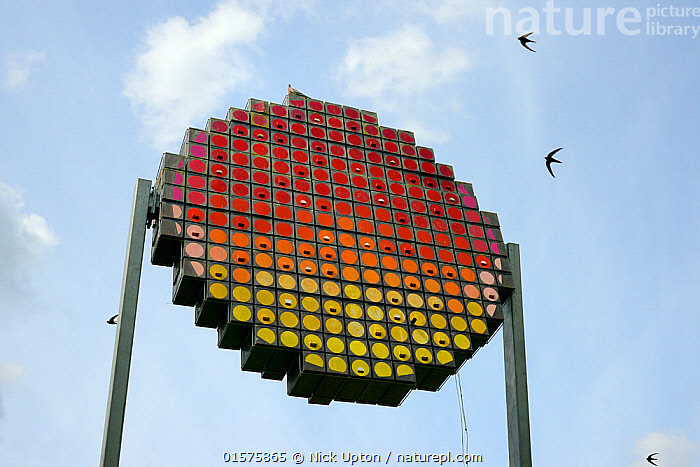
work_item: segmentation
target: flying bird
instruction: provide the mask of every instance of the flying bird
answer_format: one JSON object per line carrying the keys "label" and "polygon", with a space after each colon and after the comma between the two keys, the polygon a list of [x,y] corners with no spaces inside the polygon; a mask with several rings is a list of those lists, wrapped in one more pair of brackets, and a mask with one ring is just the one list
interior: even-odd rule
{"label": "flying bird", "polygon": [[655,466],[657,466],[658,465],[653,462],[654,461],[658,459],[652,458],[655,456],[659,454],[660,453],[651,453],[646,459],[649,463]]}
{"label": "flying bird", "polygon": [[298,95],[304,97],[310,97],[292,87],[291,84],[288,84],[288,94],[293,94]]}
{"label": "flying bird", "polygon": [[536,41],[532,40],[527,37],[533,33],[531,32],[518,37],[518,39],[522,46],[529,50],[533,52],[537,52],[531,48],[526,44],[529,43],[536,43]]}
{"label": "flying bird", "polygon": [[552,156],[562,149],[563,148],[559,148],[552,151],[545,157],[546,163],[547,168],[552,176],[552,177],[556,178],[552,170],[551,165],[553,163],[563,163]]}
{"label": "flying bird", "polygon": [[118,314],[113,316],[107,321],[107,324],[114,325],[118,324],[117,323],[117,320]]}

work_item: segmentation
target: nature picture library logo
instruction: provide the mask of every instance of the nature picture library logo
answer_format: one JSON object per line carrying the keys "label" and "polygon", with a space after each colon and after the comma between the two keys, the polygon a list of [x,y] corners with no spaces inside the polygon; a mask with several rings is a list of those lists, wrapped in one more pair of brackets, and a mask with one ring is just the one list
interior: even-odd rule
{"label": "nature picture library logo", "polygon": [[601,6],[596,8],[564,7],[556,7],[554,0],[548,0],[540,11],[534,7],[523,7],[515,12],[506,7],[486,8],[486,34],[492,35],[502,27],[503,34],[511,35],[514,27],[517,34],[532,32],[536,34],[545,33],[552,35],[603,35],[615,32],[630,36],[640,35],[657,36],[682,36],[694,39],[700,34],[700,6],[680,6],[659,3],[645,8],[629,7],[618,8]]}

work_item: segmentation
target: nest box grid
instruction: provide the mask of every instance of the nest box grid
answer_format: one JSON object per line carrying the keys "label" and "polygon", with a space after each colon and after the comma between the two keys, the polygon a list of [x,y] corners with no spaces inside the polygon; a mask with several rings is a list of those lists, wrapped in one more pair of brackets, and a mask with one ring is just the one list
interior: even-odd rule
{"label": "nest box grid", "polygon": [[412,389],[435,391],[498,330],[503,321],[502,305],[513,291],[513,281],[496,213],[480,211],[471,184],[455,180],[452,166],[435,162],[433,149],[416,145],[413,132],[380,126],[376,113],[290,94],[282,105],[250,98],[245,109],[231,108],[225,119],[209,119],[205,130],[189,128],[179,154],[163,154],[156,182],[158,217],[153,233],[151,263],[173,267],[173,304],[195,306],[195,325],[218,329],[218,347],[240,350],[242,369],[261,373],[264,379],[287,380],[287,394],[308,398],[310,403],[329,404],[332,400],[398,406]]}

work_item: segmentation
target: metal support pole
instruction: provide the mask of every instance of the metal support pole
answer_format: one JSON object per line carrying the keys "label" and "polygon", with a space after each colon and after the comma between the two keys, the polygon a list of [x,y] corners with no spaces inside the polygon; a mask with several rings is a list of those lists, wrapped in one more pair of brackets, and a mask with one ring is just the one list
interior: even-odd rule
{"label": "metal support pole", "polygon": [[122,286],[108,399],[104,430],[100,466],[118,467],[119,463],[132,350],[138,297],[151,190],[151,180],[139,179],[135,186]]}
{"label": "metal support pole", "polygon": [[515,285],[515,289],[511,297],[504,306],[504,330],[503,334],[508,435],[509,467],[532,467],[529,415],[526,363],[523,313],[522,286],[519,245],[514,243],[508,243],[507,248]]}

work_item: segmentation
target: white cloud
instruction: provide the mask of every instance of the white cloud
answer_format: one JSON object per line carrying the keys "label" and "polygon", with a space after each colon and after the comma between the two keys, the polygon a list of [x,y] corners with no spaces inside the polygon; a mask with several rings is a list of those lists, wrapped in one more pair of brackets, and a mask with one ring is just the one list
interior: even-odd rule
{"label": "white cloud", "polygon": [[447,131],[434,128],[435,127],[428,126],[422,121],[411,119],[401,121],[400,129],[408,129],[414,132],[417,139],[417,144],[424,146],[439,143],[446,143],[450,138],[450,133]]}
{"label": "white cloud", "polygon": [[[422,145],[447,142],[451,136],[449,132],[441,128],[440,116],[445,114],[445,104],[436,104],[431,97],[437,95],[439,86],[455,82],[471,65],[466,52],[457,46],[438,47],[421,28],[413,25],[406,25],[380,36],[365,38],[351,42],[337,70],[336,77],[348,96],[355,98],[366,98],[371,102],[373,110],[385,112],[399,117],[400,127],[415,132],[418,144]],[[408,115],[415,116],[406,120],[402,116]],[[382,124],[393,126],[383,119]]]}
{"label": "white cloud", "polygon": [[263,14],[246,8],[233,1],[224,1],[208,14],[191,22],[181,17],[171,17],[147,30],[142,46],[142,51],[136,55],[134,68],[125,76],[123,93],[129,100],[153,143],[159,148],[179,141],[188,126],[201,126],[211,110],[219,106],[224,95],[251,78],[253,68],[245,56],[245,47],[251,46],[264,28]]}
{"label": "white cloud", "polygon": [[4,385],[6,384],[13,383],[19,380],[25,376],[27,372],[24,366],[15,364],[11,364],[0,362],[0,384]]}
{"label": "white cloud", "polygon": [[689,440],[685,435],[677,434],[679,435],[660,432],[654,432],[646,435],[637,441],[633,451],[635,461],[629,464],[628,467],[642,467],[651,465],[646,462],[646,458],[649,454],[658,453],[655,457],[659,466],[688,467],[700,465],[700,444]]}
{"label": "white cloud", "polygon": [[27,214],[21,212],[24,205],[20,192],[0,182],[0,247],[0,298],[6,300],[13,298],[19,294],[22,289],[23,275],[39,258],[44,251],[58,244],[58,240],[54,232],[43,217],[33,213]]}
{"label": "white cloud", "polygon": [[469,61],[464,50],[456,47],[446,47],[439,50],[421,28],[410,24],[381,36],[360,39],[351,43],[338,70],[338,78],[348,94],[354,97],[366,97],[389,109],[402,100],[418,96],[433,87],[454,81],[458,75],[468,69]]}
{"label": "white cloud", "polygon": [[21,222],[21,234],[30,241],[41,247],[55,246],[59,243],[53,231],[49,226],[44,218],[36,214],[31,213],[22,217]]}
{"label": "white cloud", "polygon": [[485,18],[485,12],[488,7],[493,7],[494,2],[490,0],[422,0],[416,4],[417,10],[423,14],[431,16],[434,21],[441,24],[469,19],[475,19]]}
{"label": "white cloud", "polygon": [[[27,372],[24,366],[15,364],[11,364],[0,362],[0,388],[14,382],[18,381],[24,377]],[[4,405],[2,395],[0,392],[0,420],[4,420]]]}
{"label": "white cloud", "polygon": [[6,57],[5,70],[5,74],[2,85],[6,88],[20,88],[24,86],[28,80],[31,69],[35,64],[45,61],[46,57],[46,52],[28,51],[20,54],[14,54]]}

